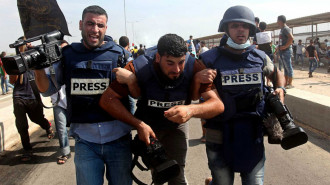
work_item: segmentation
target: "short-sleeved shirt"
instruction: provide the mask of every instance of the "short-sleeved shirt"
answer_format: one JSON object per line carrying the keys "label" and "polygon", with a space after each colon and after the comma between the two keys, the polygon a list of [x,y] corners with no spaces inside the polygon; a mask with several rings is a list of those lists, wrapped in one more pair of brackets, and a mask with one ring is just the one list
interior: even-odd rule
{"label": "short-sleeved shirt", "polygon": [[297,52],[295,53],[299,54],[303,54],[303,50],[304,46],[305,45],[299,44],[297,46]]}
{"label": "short-sleeved shirt", "polygon": [[[287,42],[290,34],[291,33],[291,29],[287,26],[285,25],[281,30],[279,36],[279,45],[282,46],[286,45]],[[286,49],[290,49],[288,48],[293,47],[291,45]]]}
{"label": "short-sleeved shirt", "polygon": [[309,55],[309,57],[315,57],[314,54],[315,49],[316,50],[315,46],[311,45],[309,45],[306,49]]}
{"label": "short-sleeved shirt", "polygon": [[[129,94],[129,90],[127,85],[121,84],[116,80],[113,82],[112,82],[110,86],[115,92],[124,97],[128,95]],[[197,60],[194,62],[193,75],[194,75],[198,72],[206,68],[205,66],[201,61]],[[214,84],[202,84],[199,90],[200,93],[206,92],[215,88],[213,85]],[[129,62],[124,68],[134,73],[135,75],[135,69],[133,63],[134,62]],[[154,62],[153,64],[156,72],[162,74],[162,72],[158,63]]]}

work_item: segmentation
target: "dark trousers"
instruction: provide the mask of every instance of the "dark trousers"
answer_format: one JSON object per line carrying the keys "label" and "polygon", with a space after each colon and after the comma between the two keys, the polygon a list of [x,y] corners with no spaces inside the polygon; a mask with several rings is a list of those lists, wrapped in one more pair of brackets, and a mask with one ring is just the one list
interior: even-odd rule
{"label": "dark trousers", "polygon": [[50,124],[48,120],[44,117],[43,108],[41,102],[35,99],[27,99],[15,98],[13,99],[14,109],[14,114],[16,118],[16,126],[21,138],[22,145],[24,150],[31,150],[32,148],[30,141],[28,129],[29,128],[28,121],[26,115],[27,114],[32,122],[33,122],[41,126],[41,128],[47,130],[50,128]]}

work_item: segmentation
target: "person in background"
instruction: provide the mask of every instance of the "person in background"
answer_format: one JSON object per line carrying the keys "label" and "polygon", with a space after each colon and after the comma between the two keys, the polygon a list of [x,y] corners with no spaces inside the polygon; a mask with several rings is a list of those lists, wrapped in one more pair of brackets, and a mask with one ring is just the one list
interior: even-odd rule
{"label": "person in background", "polygon": [[301,70],[303,70],[304,62],[304,54],[303,56],[305,49],[305,48],[303,44],[302,45],[302,40],[300,39],[299,38],[297,46],[297,50],[296,55],[297,55],[296,59],[298,66],[299,64],[299,59],[300,57],[301,65]]}
{"label": "person in background", "polygon": [[[54,136],[54,132],[49,121],[45,118],[43,110],[42,102],[41,101],[40,94],[34,94],[30,84],[29,78],[28,76],[34,77],[33,71],[26,71],[25,73],[18,75],[10,75],[10,81],[13,85],[14,83],[13,98],[14,113],[16,120],[16,126],[21,138],[21,142],[23,146],[23,153],[21,157],[21,161],[24,162],[31,160],[33,153],[32,146],[30,142],[29,132],[28,130],[29,126],[28,122],[26,114],[27,114],[31,121],[39,125],[43,129],[45,130],[47,135],[48,139],[52,139]],[[19,47],[19,52],[24,52],[28,50],[28,47],[32,47],[30,43],[26,44],[28,45],[23,45]],[[17,40],[24,39],[26,38],[21,37]]]}
{"label": "person in background", "polygon": [[1,83],[2,95],[4,95],[8,93],[9,92],[9,88],[13,88],[12,89],[15,87],[13,85],[9,83],[9,77],[4,68],[1,58],[6,56],[6,52],[3,51],[0,56],[0,69]]}
{"label": "person in background", "polygon": [[[58,137],[60,149],[60,154],[61,154],[57,159],[57,164],[61,165],[66,163],[69,158],[70,160],[71,156],[71,152],[69,142],[67,127],[67,101],[65,89],[65,85],[63,85],[59,91],[51,96],[51,101],[54,106],[53,109],[55,126]],[[62,48],[69,44],[65,41],[63,41],[61,45]],[[45,68],[45,70],[46,74],[50,74],[49,69],[50,68]],[[55,101],[56,103],[58,98],[59,98],[57,105],[55,105]]]}
{"label": "person in background", "polygon": [[199,55],[209,50],[210,49],[206,47],[206,45],[205,41],[201,41],[201,48],[199,54]]}
{"label": "person in background", "polygon": [[[129,53],[129,58],[126,60],[129,62],[133,60],[133,56],[131,52],[129,52],[129,43],[129,38],[125,36],[121,36],[123,37],[120,37],[119,41],[119,45],[121,46],[128,51]],[[129,96],[130,110],[130,111],[133,115],[136,109],[136,101],[133,97]]]}
{"label": "person in background", "polygon": [[281,59],[283,63],[284,69],[284,74],[286,81],[285,89],[289,89],[295,87],[292,85],[293,77],[293,69],[291,60],[292,50],[293,34],[292,36],[291,30],[286,24],[286,18],[284,15],[280,15],[279,17],[278,15],[277,23],[281,30],[280,29],[279,38],[279,51]]}
{"label": "person in background", "polygon": [[317,67],[318,65],[319,58],[317,54],[316,48],[315,48],[313,40],[311,38],[310,43],[310,44],[306,49],[306,56],[309,60],[309,78],[313,77],[313,75],[312,74]]}

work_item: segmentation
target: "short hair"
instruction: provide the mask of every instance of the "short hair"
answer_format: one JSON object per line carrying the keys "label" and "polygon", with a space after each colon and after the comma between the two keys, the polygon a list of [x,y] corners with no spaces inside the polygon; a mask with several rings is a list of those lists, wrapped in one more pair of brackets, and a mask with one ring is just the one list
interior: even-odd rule
{"label": "short hair", "polygon": [[189,39],[190,37],[190,39],[194,37],[191,35],[190,35]]}
{"label": "short hair", "polygon": [[255,22],[259,23],[260,21],[261,20],[257,17],[255,17]]}
{"label": "short hair", "polygon": [[120,37],[119,41],[119,45],[123,47],[125,47],[129,45],[129,38],[125,36],[121,36],[123,37]]}
{"label": "short hair", "polygon": [[201,41],[201,44],[206,44],[205,41]]}
{"label": "short hair", "polygon": [[326,39],[323,41],[328,42],[328,40]]}
{"label": "short hair", "polygon": [[280,15],[280,17],[279,15],[277,20],[282,22],[285,23],[286,23],[286,17],[284,15]]}
{"label": "short hair", "polygon": [[137,53],[138,55],[138,56],[146,54],[144,53],[146,52],[142,49],[139,49]]}
{"label": "short hair", "polygon": [[139,45],[141,49],[143,46],[142,44]]}
{"label": "short hair", "polygon": [[302,42],[301,38],[300,40],[299,38],[298,42]]}
{"label": "short hair", "polygon": [[267,24],[264,22],[260,22],[259,27],[261,30],[266,30]]}
{"label": "short hair", "polygon": [[105,15],[107,20],[108,20],[108,16],[106,11],[102,8],[101,7],[96,5],[91,5],[93,6],[89,6],[84,9],[82,15],[82,21],[84,18],[85,14],[90,13],[100,15]]}
{"label": "short hair", "polygon": [[3,57],[7,54],[6,53],[5,51],[2,51],[0,56]]}
{"label": "short hair", "polygon": [[157,49],[160,56],[169,55],[175,57],[180,57],[186,54],[187,50],[187,48],[185,40],[181,37],[175,34],[166,34],[160,38],[157,45]]}

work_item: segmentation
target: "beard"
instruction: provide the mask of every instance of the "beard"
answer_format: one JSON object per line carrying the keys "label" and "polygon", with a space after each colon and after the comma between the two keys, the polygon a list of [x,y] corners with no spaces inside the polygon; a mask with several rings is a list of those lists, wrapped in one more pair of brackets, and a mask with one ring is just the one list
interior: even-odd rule
{"label": "beard", "polygon": [[92,43],[90,42],[88,37],[88,33],[87,33],[84,31],[81,32],[83,40],[83,41],[85,45],[88,49],[93,49],[97,48],[102,45],[102,44],[104,40],[104,35],[99,36],[98,42],[96,43]]}

